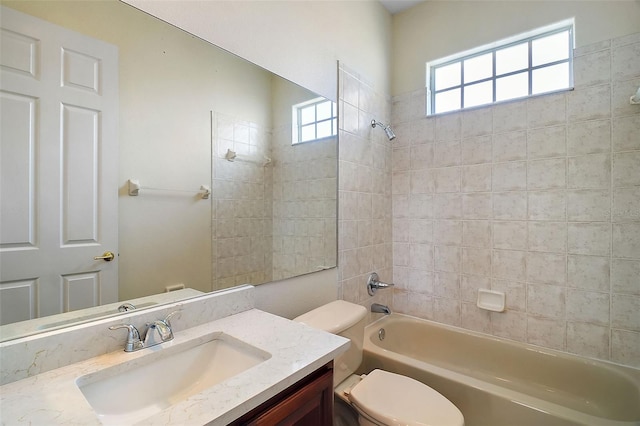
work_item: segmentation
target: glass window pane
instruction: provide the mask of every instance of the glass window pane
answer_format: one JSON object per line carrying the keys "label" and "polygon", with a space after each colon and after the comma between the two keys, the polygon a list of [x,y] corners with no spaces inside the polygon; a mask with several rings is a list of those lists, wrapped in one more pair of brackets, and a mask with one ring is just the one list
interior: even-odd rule
{"label": "glass window pane", "polygon": [[322,121],[324,122],[319,122],[317,125],[317,139],[319,139],[332,136],[331,121]]}
{"label": "glass window pane", "polygon": [[491,77],[493,74],[493,57],[492,53],[482,55],[464,61],[463,65],[464,75],[464,82],[468,83]]}
{"label": "glass window pane", "polygon": [[437,93],[435,96],[435,113],[441,113],[449,111],[456,110],[461,108],[460,101],[460,88],[449,90],[449,91]]}
{"label": "glass window pane", "polygon": [[465,86],[464,91],[464,108],[471,107],[481,105],[493,102],[493,85],[491,80],[486,82]]}
{"label": "glass window pane", "polygon": [[435,89],[436,91],[459,85],[461,84],[461,63],[457,62],[443,67],[435,68]]}
{"label": "glass window pane", "polygon": [[516,74],[496,79],[496,101],[500,101],[528,96],[528,72],[524,72],[522,73]]}
{"label": "glass window pane", "polygon": [[532,94],[536,94],[548,92],[556,90],[564,89],[569,87],[569,67],[568,62],[556,65],[538,69],[533,71],[532,78]]}
{"label": "glass window pane", "polygon": [[300,117],[301,123],[299,124],[306,124],[311,123],[315,121],[315,105],[310,105],[312,106],[305,107],[300,110]]}
{"label": "glass window pane", "polygon": [[528,68],[528,43],[523,43],[496,51],[496,74],[500,75],[511,72]]}
{"label": "glass window pane", "polygon": [[315,124],[310,124],[312,125],[303,126],[301,129],[301,138],[300,142],[304,142],[309,141],[316,139],[315,134]]}
{"label": "glass window pane", "polygon": [[560,60],[567,59],[569,56],[569,31],[565,31],[560,33],[534,40],[532,43],[532,62],[533,66],[540,65]]}
{"label": "glass window pane", "polygon": [[327,119],[331,118],[331,102],[327,101],[319,104],[317,104],[317,119],[318,121]]}

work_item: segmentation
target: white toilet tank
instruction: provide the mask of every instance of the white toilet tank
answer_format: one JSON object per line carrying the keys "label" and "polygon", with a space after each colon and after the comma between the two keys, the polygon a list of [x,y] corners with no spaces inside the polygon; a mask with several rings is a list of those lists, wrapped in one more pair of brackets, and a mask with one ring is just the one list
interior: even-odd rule
{"label": "white toilet tank", "polygon": [[364,329],[366,320],[367,309],[363,306],[340,300],[336,300],[306,313],[294,319],[294,320],[325,331],[342,336],[351,340],[351,345],[345,353],[337,357],[334,362],[334,386],[338,385],[347,377],[355,372],[362,362],[363,350]]}

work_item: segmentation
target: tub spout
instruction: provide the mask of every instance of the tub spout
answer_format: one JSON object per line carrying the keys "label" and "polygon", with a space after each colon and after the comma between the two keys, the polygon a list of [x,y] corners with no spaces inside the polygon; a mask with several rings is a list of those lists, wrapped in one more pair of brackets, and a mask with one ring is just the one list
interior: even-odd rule
{"label": "tub spout", "polygon": [[376,313],[382,313],[386,315],[390,315],[391,311],[388,306],[376,303],[371,304],[371,312]]}

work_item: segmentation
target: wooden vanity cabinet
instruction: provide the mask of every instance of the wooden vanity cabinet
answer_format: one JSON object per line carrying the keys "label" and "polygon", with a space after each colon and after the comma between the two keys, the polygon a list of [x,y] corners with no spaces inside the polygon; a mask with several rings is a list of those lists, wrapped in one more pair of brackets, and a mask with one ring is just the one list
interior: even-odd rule
{"label": "wooden vanity cabinet", "polygon": [[329,426],[333,424],[333,363],[331,362],[317,370],[279,394],[272,398],[230,424],[236,426],[242,425],[271,426],[291,426],[295,425],[304,426]]}

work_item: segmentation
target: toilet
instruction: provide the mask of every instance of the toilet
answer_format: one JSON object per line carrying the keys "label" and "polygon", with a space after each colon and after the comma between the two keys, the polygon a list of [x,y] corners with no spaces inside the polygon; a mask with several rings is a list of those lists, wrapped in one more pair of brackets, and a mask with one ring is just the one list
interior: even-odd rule
{"label": "toilet", "polygon": [[464,416],[457,407],[438,392],[428,386],[409,377],[377,369],[366,375],[360,376],[353,374],[362,362],[363,352],[364,331],[367,311],[365,307],[341,300],[336,300],[293,319],[309,326],[351,339],[351,345],[347,352],[337,357],[334,362],[334,391],[337,396],[351,405],[358,412],[358,424],[364,426],[464,426]]}

